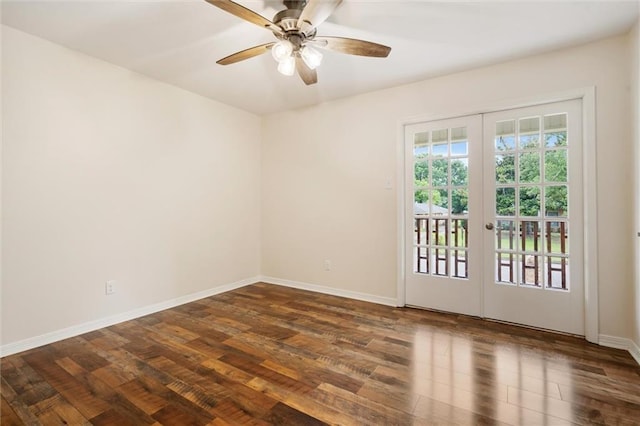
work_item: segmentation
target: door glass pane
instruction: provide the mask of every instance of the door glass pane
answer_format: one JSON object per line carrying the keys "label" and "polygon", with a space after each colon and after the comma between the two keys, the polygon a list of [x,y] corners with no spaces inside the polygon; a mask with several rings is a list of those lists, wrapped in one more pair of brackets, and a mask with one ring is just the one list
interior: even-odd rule
{"label": "door glass pane", "polygon": [[527,286],[541,287],[543,282],[543,277],[542,256],[531,255],[521,255],[521,266],[522,270],[520,275],[521,279],[520,284]]}
{"label": "door glass pane", "polygon": [[515,250],[517,243],[517,238],[518,234],[516,231],[515,221],[511,220],[498,220],[496,226],[496,246],[498,250]]}
{"label": "door glass pane", "polygon": [[449,182],[449,161],[446,159],[434,159],[432,162],[432,166],[433,170],[432,175],[432,184],[434,187],[441,186],[447,186]]}
{"label": "door glass pane", "polygon": [[519,138],[519,147],[522,149],[528,149],[535,148],[539,147],[540,143],[540,117],[533,117],[531,118],[524,118],[519,120],[519,127],[520,131]]}
{"label": "door glass pane", "polygon": [[515,187],[500,187],[496,189],[496,215],[501,216],[515,216]]}
{"label": "door glass pane", "polygon": [[[443,145],[439,144],[440,142],[449,142],[449,129],[442,129],[440,130],[436,130],[432,131],[432,141],[435,147],[440,147],[445,146],[446,148],[446,143]],[[448,151],[441,153],[437,153],[438,149],[434,149],[434,155],[446,155]]]}
{"label": "door glass pane", "polygon": [[433,145],[432,146],[432,155],[435,157],[444,157],[448,155],[448,144],[435,144]]}
{"label": "door glass pane", "polygon": [[468,213],[468,188],[460,188],[452,190],[451,199],[451,213],[456,216],[465,215]]}
{"label": "door glass pane", "polygon": [[547,271],[545,279],[546,287],[549,288],[559,290],[568,290],[569,272],[569,257],[564,257],[548,256],[546,261]]}
{"label": "door glass pane", "polygon": [[540,188],[537,186],[524,186],[519,188],[519,212],[520,216],[540,216]]}
{"label": "door glass pane", "polygon": [[537,253],[542,251],[541,236],[541,232],[540,223],[536,221],[522,221],[520,229],[520,242],[519,247],[521,251],[531,253]]}
{"label": "door glass pane", "polygon": [[414,184],[416,188],[425,187],[429,187],[429,166],[428,162],[416,162],[414,165]]}
{"label": "door glass pane", "polygon": [[452,242],[451,246],[458,248],[464,248],[468,247],[468,219],[452,219],[451,230],[452,228]]}
{"label": "door glass pane", "polygon": [[438,189],[433,191],[432,214],[435,216],[445,216],[449,215],[449,189]]}
{"label": "door glass pane", "polygon": [[430,256],[429,255],[429,247],[414,247],[414,267],[415,265],[414,271],[418,273],[423,273],[428,274],[430,265],[429,260]]}
{"label": "door glass pane", "polygon": [[429,152],[429,132],[422,132],[414,135],[414,160],[418,161],[427,157]]}
{"label": "door glass pane", "polygon": [[511,284],[515,285],[517,278],[517,272],[516,266],[518,258],[518,254],[499,252],[499,250],[496,254],[496,282],[506,284]]}
{"label": "door glass pane", "polygon": [[433,275],[448,276],[449,264],[449,258],[447,249],[440,248],[434,250],[435,254]]}
{"label": "door glass pane", "polygon": [[416,217],[414,223],[415,227],[414,238],[414,245],[424,245],[429,243],[430,232],[429,231],[429,219],[422,217]]}
{"label": "door glass pane", "polygon": [[[426,203],[430,200],[430,191],[426,190],[419,190],[414,192],[414,202],[420,206],[416,210],[415,214],[429,214],[429,207]],[[422,210],[419,213],[418,210]]]}
{"label": "door glass pane", "polygon": [[568,233],[569,225],[567,221],[558,220],[560,221],[546,221],[545,224],[546,228],[545,237],[546,252],[553,254],[560,254],[564,255],[569,253],[569,242]]}
{"label": "door glass pane", "polygon": [[547,150],[545,153],[545,182],[556,182],[563,183],[567,182],[567,149],[557,149],[555,150]]}
{"label": "door glass pane", "polygon": [[451,153],[453,156],[468,155],[468,143],[465,141],[461,142],[455,142],[451,144]]}
{"label": "door glass pane", "polygon": [[515,154],[501,154],[495,156],[495,169],[496,179],[497,183],[515,183]]}
{"label": "door glass pane", "polygon": [[449,223],[447,218],[443,218],[432,219],[433,245],[438,246],[445,247],[449,245]]}
{"label": "door glass pane", "polygon": [[566,128],[567,122],[567,118],[566,114],[555,114],[555,115],[544,116],[544,138],[546,147],[567,146],[567,133]]}
{"label": "door glass pane", "polygon": [[515,149],[515,136],[511,135],[506,135],[504,136],[500,136],[496,138],[496,149],[499,151],[507,151]]}
{"label": "door glass pane", "polygon": [[526,152],[519,155],[519,183],[540,183],[540,152]]}
{"label": "door glass pane", "polygon": [[505,121],[496,123],[496,134],[495,143],[496,151],[507,151],[515,149],[515,139],[516,141],[515,132],[515,120],[509,120]]}
{"label": "door glass pane", "polygon": [[464,186],[468,185],[468,158],[464,158],[462,159],[456,159],[451,161],[451,177],[452,185],[457,186]]}
{"label": "door glass pane", "polygon": [[566,218],[568,215],[568,187],[564,185],[560,186],[549,186],[545,187],[545,216],[558,217]]}

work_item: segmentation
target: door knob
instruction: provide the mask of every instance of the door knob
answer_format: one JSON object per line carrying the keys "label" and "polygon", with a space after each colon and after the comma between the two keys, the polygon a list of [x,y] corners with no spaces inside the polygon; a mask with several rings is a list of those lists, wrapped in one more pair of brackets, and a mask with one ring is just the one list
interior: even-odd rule
{"label": "door knob", "polygon": [[488,230],[493,230],[494,228],[494,224],[490,222],[485,225],[485,228]]}

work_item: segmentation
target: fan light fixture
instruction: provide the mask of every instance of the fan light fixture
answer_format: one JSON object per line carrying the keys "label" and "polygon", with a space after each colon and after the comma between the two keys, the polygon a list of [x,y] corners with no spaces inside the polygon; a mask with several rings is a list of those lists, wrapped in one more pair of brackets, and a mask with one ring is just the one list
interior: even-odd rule
{"label": "fan light fixture", "polygon": [[281,62],[291,56],[293,49],[293,45],[289,40],[283,39],[274,44],[272,48],[272,56],[276,61]]}
{"label": "fan light fixture", "polygon": [[315,49],[309,46],[303,46],[301,49],[300,54],[302,58],[306,64],[310,69],[316,69],[321,63],[323,57],[321,53]]}
{"label": "fan light fixture", "polygon": [[295,70],[295,59],[293,56],[289,56],[278,62],[278,71],[282,74],[287,76],[291,76],[294,74]]}

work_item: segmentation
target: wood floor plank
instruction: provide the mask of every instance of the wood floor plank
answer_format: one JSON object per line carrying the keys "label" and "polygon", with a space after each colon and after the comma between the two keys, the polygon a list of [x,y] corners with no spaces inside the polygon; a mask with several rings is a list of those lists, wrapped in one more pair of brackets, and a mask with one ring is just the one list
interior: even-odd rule
{"label": "wood floor plank", "polygon": [[324,383],[317,388],[313,394],[314,400],[337,409],[348,414],[352,417],[360,419],[365,424],[385,424],[389,419],[393,419],[399,424],[409,424],[413,423],[414,419],[413,415],[405,411],[396,409],[342,389],[329,384]]}
{"label": "wood floor plank", "polygon": [[220,358],[219,360],[243,371],[255,377],[259,377],[263,379],[278,385],[293,392],[301,394],[308,394],[313,388],[313,387],[302,381],[292,379],[289,377],[264,367],[263,366],[252,361],[250,358],[238,356],[233,354],[229,354]]}
{"label": "wood floor plank", "polygon": [[53,396],[58,392],[39,374],[19,357],[4,360],[2,367],[2,380],[7,382],[3,386],[5,390],[11,389],[14,394],[20,395],[20,402],[26,405],[32,405],[38,402],[49,398]]}
{"label": "wood floor plank", "polygon": [[4,425],[18,425],[22,423],[20,419],[13,409],[3,395],[0,399],[0,423]]}
{"label": "wood floor plank", "polygon": [[326,423],[299,411],[283,403],[279,402],[273,409],[269,418],[269,420],[272,424],[285,425],[294,425],[317,426],[328,425]]}
{"label": "wood floor plank", "polygon": [[125,426],[135,426],[138,424],[128,417],[123,415],[118,411],[114,409],[110,409],[91,419],[91,424],[95,426],[108,426],[112,425]]}
{"label": "wood floor plank", "polygon": [[191,413],[185,410],[180,406],[170,403],[164,406],[163,408],[156,412],[153,416],[160,424],[169,426],[172,425],[178,426],[203,424],[200,420]]}
{"label": "wood floor plank", "polygon": [[51,398],[37,403],[32,406],[33,411],[43,424],[58,424],[81,425],[90,425],[90,422],[74,407],[69,403],[59,394],[57,394]]}
{"label": "wood floor plank", "polygon": [[55,389],[77,408],[86,418],[90,419],[109,409],[109,404],[104,400],[97,397],[75,377],[68,373],[62,368],[55,363],[55,358],[45,349],[24,356],[25,361],[34,369],[38,371],[52,386]]}
{"label": "wood floor plank", "polygon": [[[30,408],[24,401],[7,382],[3,376],[0,381],[0,396],[5,403],[10,407],[12,411],[20,420],[24,424],[36,425],[40,423],[37,418]],[[10,413],[8,411],[7,417]]]}
{"label": "wood floor plank", "polygon": [[296,394],[259,378],[254,378],[246,385],[265,394],[309,416],[329,424],[352,425],[361,424],[361,419],[349,416],[347,413],[341,412],[330,406],[319,403],[314,399]]}
{"label": "wood floor plank", "polygon": [[1,424],[186,425],[445,425],[640,424],[640,367],[627,352],[593,345],[577,337],[517,327],[460,315],[386,306],[278,286],[259,283],[0,359]]}

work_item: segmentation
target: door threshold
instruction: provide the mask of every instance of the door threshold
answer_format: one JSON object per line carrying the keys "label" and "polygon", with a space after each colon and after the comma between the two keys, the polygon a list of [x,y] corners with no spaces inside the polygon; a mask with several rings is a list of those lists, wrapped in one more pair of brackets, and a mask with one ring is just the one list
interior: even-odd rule
{"label": "door threshold", "polygon": [[577,338],[584,340],[586,340],[584,335],[580,335],[551,329],[547,329],[518,323],[477,316],[460,313],[413,305],[407,304],[403,307],[414,309],[449,315],[461,316],[469,318],[478,319],[484,321],[511,326],[548,333],[550,333],[562,336]]}

